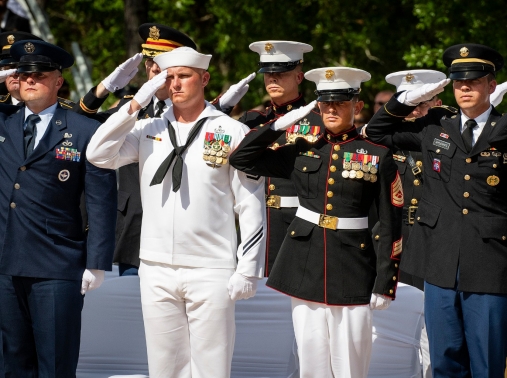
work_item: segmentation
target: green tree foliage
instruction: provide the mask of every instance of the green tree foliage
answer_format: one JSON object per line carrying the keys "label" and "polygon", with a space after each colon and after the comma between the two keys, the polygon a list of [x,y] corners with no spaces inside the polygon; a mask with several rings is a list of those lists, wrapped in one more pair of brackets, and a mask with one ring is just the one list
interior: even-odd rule
{"label": "green tree foliage", "polygon": [[[213,54],[210,70],[212,79],[207,89],[206,97],[211,100],[239,80],[257,69],[258,55],[247,48],[251,42],[269,39],[282,39],[310,43],[315,49],[305,56],[304,70],[328,66],[350,66],[364,69],[372,74],[372,79],[363,86],[363,99],[371,106],[374,95],[378,90],[394,88],[384,81],[385,74],[409,67],[435,69],[447,72],[440,59],[446,47],[459,42],[483,43],[495,48],[507,57],[507,49],[502,42],[507,40],[507,29],[501,27],[507,11],[500,0],[479,1],[451,0],[440,2],[424,0],[397,0],[388,2],[377,0],[244,0],[240,1],[220,0],[149,0],[148,20],[171,26],[190,35],[198,45],[201,52]],[[123,0],[53,0],[46,5],[51,27],[60,45],[69,49],[71,41],[78,41],[83,51],[90,59],[94,82],[98,82],[127,57],[124,36]],[[257,76],[241,104],[245,109],[258,105],[265,94],[262,75]],[[307,99],[313,99],[314,84],[306,81],[302,87]],[[446,104],[454,103],[450,86],[443,95]],[[139,86],[146,79],[141,66],[137,79]],[[500,83],[507,78],[502,72],[499,76]]]}

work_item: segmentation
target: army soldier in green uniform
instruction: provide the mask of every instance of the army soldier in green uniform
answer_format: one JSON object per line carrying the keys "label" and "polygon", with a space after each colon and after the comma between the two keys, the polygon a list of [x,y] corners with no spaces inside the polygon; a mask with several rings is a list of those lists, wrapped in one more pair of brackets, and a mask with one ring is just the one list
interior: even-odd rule
{"label": "army soldier in green uniform", "polygon": [[[354,115],[361,111],[364,103],[359,100],[360,84],[370,79],[370,74],[360,69],[331,67],[309,71],[304,77],[317,83],[318,103],[325,127],[314,142],[298,136],[292,144],[273,149],[269,148],[283,133],[312,110],[314,103],[293,111],[280,118],[254,128],[231,155],[230,161],[233,166],[248,173],[290,179],[294,184],[300,203],[294,219],[289,228],[268,280],[267,285],[292,297],[293,320],[299,355],[301,377],[367,377],[372,344],[371,309],[386,309],[395,295],[398,276],[398,267],[402,249],[401,225],[403,194],[400,178],[390,150],[360,138],[353,123]],[[379,202],[380,236],[379,250],[376,256],[368,229],[368,214],[372,201]]]}

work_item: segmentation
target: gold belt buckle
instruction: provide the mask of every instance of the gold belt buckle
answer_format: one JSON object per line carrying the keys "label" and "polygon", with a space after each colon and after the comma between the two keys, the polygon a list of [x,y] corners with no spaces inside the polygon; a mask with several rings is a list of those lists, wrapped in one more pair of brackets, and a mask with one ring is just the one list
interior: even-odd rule
{"label": "gold belt buckle", "polygon": [[270,196],[266,196],[266,206],[272,208],[277,208],[277,209],[281,208],[280,203],[281,205],[281,197],[277,195],[268,195]]}
{"label": "gold belt buckle", "polygon": [[409,206],[408,211],[407,219],[409,224],[413,225],[415,221],[415,213],[418,208],[418,206]]}
{"label": "gold belt buckle", "polygon": [[421,167],[415,166],[411,168],[412,171],[415,176],[419,174],[421,174],[422,170],[419,168]]}
{"label": "gold belt buckle", "polygon": [[334,216],[330,216],[322,214],[320,214],[319,219],[319,226],[325,228],[335,230],[337,229],[338,223],[339,218]]}

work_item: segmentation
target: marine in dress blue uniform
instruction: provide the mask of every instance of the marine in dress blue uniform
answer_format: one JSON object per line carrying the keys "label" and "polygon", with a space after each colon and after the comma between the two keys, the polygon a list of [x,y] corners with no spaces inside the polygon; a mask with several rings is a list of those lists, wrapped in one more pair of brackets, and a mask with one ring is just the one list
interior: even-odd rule
{"label": "marine in dress blue uniform", "polygon": [[422,152],[425,169],[423,193],[401,267],[406,272],[425,278],[425,314],[434,377],[503,377],[507,350],[507,323],[504,318],[507,311],[507,197],[507,147],[505,131],[507,119],[497,112],[489,103],[489,96],[496,87],[495,74],[504,64],[503,57],[496,51],[486,46],[466,43],[449,47],[443,54],[444,64],[449,67],[455,97],[460,109],[438,107],[429,110],[427,115],[409,124],[402,121],[419,102],[441,90],[446,83],[428,84],[416,90],[398,93],[376,114],[367,127],[368,138],[390,147]]}
{"label": "marine in dress blue uniform", "polygon": [[[74,377],[78,360],[83,292],[91,281],[98,285],[100,280],[82,280],[87,273],[97,277],[105,270],[110,270],[114,245],[114,219],[116,208],[116,181],[114,171],[95,168],[85,158],[87,145],[99,123],[63,109],[58,103],[56,94],[63,81],[59,71],[74,64],[72,56],[58,47],[42,41],[31,40],[17,42],[11,46],[11,55],[19,61],[18,70],[21,80],[21,93],[26,105],[10,116],[2,112],[0,126],[0,253],[0,324],[3,335],[4,368],[6,376],[21,377]],[[84,190],[88,212],[93,219],[86,237],[81,224],[80,197]],[[29,87],[35,88],[37,92],[24,90]],[[39,96],[42,87],[47,88]]]}
{"label": "marine in dress blue uniform", "polygon": [[[316,82],[319,105],[326,127],[314,142],[298,136],[293,143],[274,149],[269,148],[285,131],[287,125],[277,126],[282,120],[291,118],[291,112],[279,119],[256,127],[248,134],[231,156],[231,165],[250,174],[284,178],[293,182],[300,203],[295,217],[290,225],[267,282],[268,286],[292,297],[293,319],[302,377],[366,377],[368,370],[372,339],[370,302],[372,307],[386,307],[395,295],[400,257],[402,252],[401,221],[403,194],[397,169],[389,149],[360,138],[353,124],[354,114],[359,113],[363,104],[358,98],[360,83],[371,78],[368,73],[359,69],[330,67],[308,71],[304,77]],[[379,251],[375,253],[368,227],[368,213],[373,201],[379,201],[380,236]],[[311,105],[295,111],[296,119],[311,110]]]}

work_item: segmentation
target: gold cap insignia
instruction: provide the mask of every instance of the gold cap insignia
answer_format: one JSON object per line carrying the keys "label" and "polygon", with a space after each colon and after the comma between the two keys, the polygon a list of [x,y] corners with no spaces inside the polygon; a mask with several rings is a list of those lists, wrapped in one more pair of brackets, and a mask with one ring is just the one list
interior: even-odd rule
{"label": "gold cap insignia", "polygon": [[414,75],[410,73],[408,73],[405,77],[405,78],[407,82],[411,82],[414,78]]}
{"label": "gold cap insignia", "polygon": [[158,40],[160,36],[160,30],[155,26],[153,26],[149,28],[150,32],[149,33],[149,38],[151,38],[155,40]]}
{"label": "gold cap insignia", "polygon": [[325,75],[326,79],[328,79],[328,80],[332,78],[334,75],[334,71],[332,70],[326,70]]}
{"label": "gold cap insignia", "polygon": [[274,47],[271,43],[266,43],[265,46],[265,50],[266,52],[270,52]]}
{"label": "gold cap insignia", "polygon": [[32,42],[28,42],[24,44],[24,50],[28,53],[33,53],[35,51],[35,47]]}
{"label": "gold cap insignia", "polygon": [[13,35],[9,35],[7,38],[8,45],[9,44],[13,44],[15,41],[15,36]]}
{"label": "gold cap insignia", "polygon": [[460,50],[460,53],[461,57],[467,57],[469,55],[469,51],[468,48],[464,47],[463,46]]}

